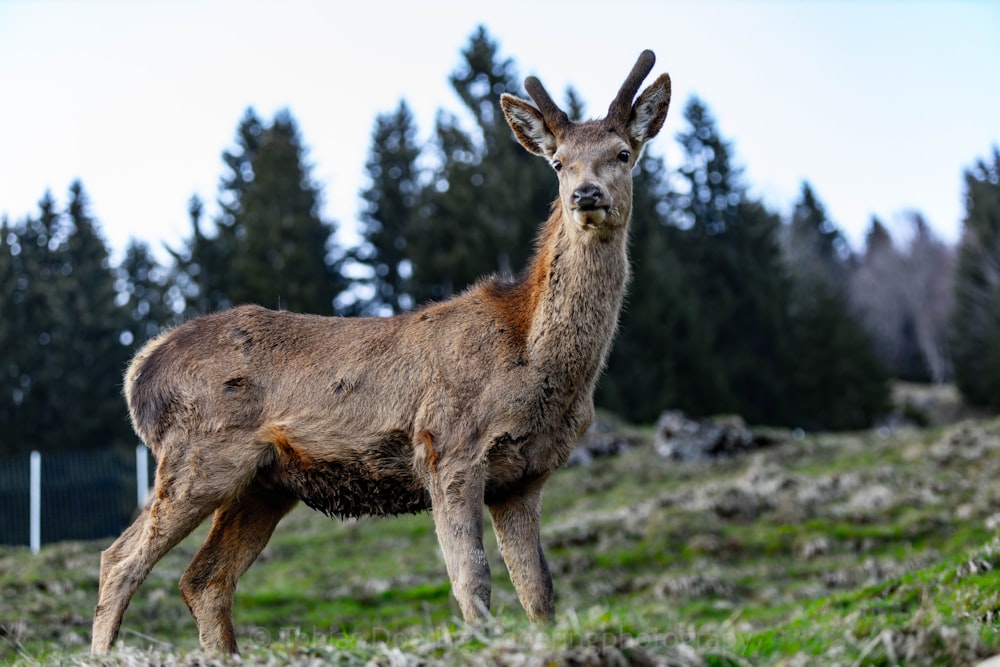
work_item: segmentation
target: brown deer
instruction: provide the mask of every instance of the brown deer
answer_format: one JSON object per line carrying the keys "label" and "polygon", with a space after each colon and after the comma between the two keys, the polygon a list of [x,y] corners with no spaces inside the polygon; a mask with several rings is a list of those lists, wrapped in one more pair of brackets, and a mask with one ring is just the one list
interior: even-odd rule
{"label": "brown deer", "polygon": [[483,619],[490,605],[491,577],[482,542],[484,503],[490,511],[502,555],[526,614],[537,623],[554,617],[553,586],[539,536],[542,488],[550,474],[564,463],[593,416],[593,390],[611,344],[628,278],[627,235],[632,203],[632,170],[644,144],[662,128],[670,99],[670,79],[664,73],[635,100],[635,95],[654,64],[653,52],[644,51],[601,121],[572,122],[533,76],[524,83],[536,105],[506,94],[501,100],[506,119],[524,148],[550,161],[559,179],[559,195],[540,233],[534,257],[519,279],[486,278],[456,298],[389,318],[341,318],[277,312],[251,305],[193,319],[154,339],[138,352],[126,372],[124,391],[135,430],[158,461],[154,493],[136,520],[101,556],[99,598],[93,622],[92,652],[107,652],[115,640],[128,602],[157,561],[212,513],[212,529],[180,580],[181,594],[197,623],[205,649],[237,652],[231,611],[236,583],[265,546],[279,520],[299,501],[339,518],[431,511],[452,588],[466,622]]}

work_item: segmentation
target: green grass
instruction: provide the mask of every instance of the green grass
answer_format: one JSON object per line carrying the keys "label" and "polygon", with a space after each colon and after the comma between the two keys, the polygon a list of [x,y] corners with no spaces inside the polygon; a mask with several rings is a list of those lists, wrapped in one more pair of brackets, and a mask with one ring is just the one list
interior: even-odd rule
{"label": "green grass", "polygon": [[[1000,485],[1000,420],[985,420],[884,435],[872,432],[809,436],[715,465],[677,463],[659,459],[647,440],[624,455],[557,473],[546,491],[543,538],[554,576],[559,611],[555,625],[538,630],[526,622],[487,524],[487,552],[494,571],[494,621],[480,628],[467,628],[458,617],[429,515],[340,523],[304,509],[295,510],[280,526],[259,560],[241,580],[233,611],[246,664],[478,664],[514,664],[530,655],[535,664],[820,665],[969,665],[1000,651]],[[207,531],[203,526],[160,562],[134,598],[124,620],[119,652],[102,661],[87,658],[90,618],[96,598],[100,542],[52,544],[33,557],[24,549],[0,548],[0,662],[20,664],[209,664],[219,660],[198,652],[197,631],[177,592],[177,580]]]}

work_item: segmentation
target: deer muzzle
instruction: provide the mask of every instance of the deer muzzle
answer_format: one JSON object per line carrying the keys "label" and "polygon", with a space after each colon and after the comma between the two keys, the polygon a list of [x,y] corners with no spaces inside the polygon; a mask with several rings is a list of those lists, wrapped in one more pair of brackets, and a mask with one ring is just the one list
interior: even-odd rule
{"label": "deer muzzle", "polygon": [[583,228],[587,228],[599,225],[605,221],[610,205],[609,199],[600,187],[590,182],[585,182],[574,191],[571,197],[573,217],[577,224]]}

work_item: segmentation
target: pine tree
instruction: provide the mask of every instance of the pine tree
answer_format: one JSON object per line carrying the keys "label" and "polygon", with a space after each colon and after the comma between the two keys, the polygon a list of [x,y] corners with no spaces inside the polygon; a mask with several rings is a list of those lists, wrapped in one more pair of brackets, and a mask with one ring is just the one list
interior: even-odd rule
{"label": "pine tree", "polygon": [[228,171],[222,177],[220,187],[219,203],[222,213],[216,221],[218,229],[234,229],[236,236],[241,236],[239,218],[241,211],[242,198],[254,182],[254,162],[259,151],[261,140],[266,128],[254,109],[247,108],[237,127],[235,148],[225,150],[222,155],[222,159]]}
{"label": "pine tree", "polygon": [[585,106],[584,102],[580,97],[578,93],[573,87],[569,87],[566,92],[566,101],[563,107],[569,119],[578,122],[584,120],[584,112]]}
{"label": "pine tree", "polygon": [[823,281],[838,290],[843,290],[847,279],[849,250],[847,243],[839,229],[830,221],[824,208],[817,198],[810,184],[803,182],[799,200],[795,203],[785,238],[785,256],[795,276],[802,279]]}
{"label": "pine tree", "polygon": [[361,194],[366,204],[361,214],[361,232],[364,242],[358,253],[358,259],[370,267],[373,275],[366,281],[372,286],[374,294],[363,310],[372,314],[380,312],[397,313],[413,307],[408,239],[415,227],[421,196],[420,171],[417,162],[421,152],[416,139],[416,129],[412,113],[403,100],[394,112],[376,117],[366,168],[370,184]]}
{"label": "pine tree", "polygon": [[[23,390],[20,385],[20,370],[17,361],[20,332],[24,330],[20,319],[23,312],[20,302],[23,297],[23,289],[18,285],[22,278],[19,271],[21,248],[17,230],[4,215],[0,222],[0,305],[0,429],[11,429],[16,422],[15,415]],[[18,433],[5,430],[6,435],[0,439],[0,457],[10,453],[11,445],[7,445],[7,438],[16,443]]]}
{"label": "pine tree", "polygon": [[246,230],[240,222],[242,199],[254,180],[254,163],[265,127],[253,108],[248,108],[238,123],[234,148],[223,151],[222,158],[226,171],[220,180],[218,202],[220,213],[213,222],[212,230],[206,229],[203,222],[204,204],[196,194],[188,202],[188,213],[192,229],[191,235],[181,250],[168,249],[174,259],[174,267],[170,279],[184,303],[183,314],[185,318],[227,309],[235,304],[233,296],[237,281],[234,270],[235,259],[245,241]]}
{"label": "pine tree", "polygon": [[63,323],[58,317],[60,306],[59,262],[56,253],[60,245],[61,217],[57,210],[57,204],[50,192],[46,192],[38,204],[38,217],[29,217],[8,231],[11,250],[11,271],[14,277],[13,290],[5,302],[3,327],[9,331],[10,345],[0,349],[2,364],[10,379],[8,400],[0,430],[5,435],[0,442],[7,455],[33,449],[48,450],[56,447],[66,433],[59,428],[47,429],[46,425],[55,425],[57,407],[49,395],[54,386],[64,378],[63,356],[50,353],[50,344],[64,336]]}
{"label": "pine tree", "polygon": [[740,205],[746,200],[745,189],[741,181],[741,171],[731,165],[729,144],[719,135],[714,120],[705,104],[699,98],[692,98],[685,107],[684,117],[690,127],[677,135],[684,157],[684,162],[679,171],[677,180],[680,187],[675,194],[674,223],[691,231],[694,238],[711,237],[738,230],[740,226]]}
{"label": "pine tree", "polygon": [[39,216],[5,228],[6,257],[0,264],[4,280],[13,285],[2,306],[6,344],[0,351],[0,366],[6,374],[0,428],[4,435],[2,446],[9,453],[31,449],[46,451],[118,444],[130,438],[120,395],[120,374],[129,353],[121,341],[126,322],[115,302],[115,278],[109,265],[107,249],[90,214],[83,186],[76,182],[71,186],[68,212],[60,212],[53,197],[47,193],[39,203]]}
{"label": "pine tree", "polygon": [[252,178],[247,183],[244,169],[238,188],[230,193],[236,203],[235,224],[239,241],[231,266],[230,297],[234,303],[254,303],[301,312],[333,314],[335,298],[347,287],[342,278],[332,244],[334,225],[322,219],[320,212],[321,196],[318,186],[312,182],[305,160],[305,153],[295,121],[287,111],[278,113],[270,126],[261,133],[251,161]]}
{"label": "pine tree", "polygon": [[507,274],[521,270],[532,250],[532,240],[556,193],[556,184],[546,166],[517,145],[503,117],[498,98],[505,92],[523,96],[512,60],[499,58],[497,44],[480,26],[462,54],[463,62],[449,79],[475,126],[474,134],[466,133],[457,117],[439,112],[435,128],[440,167],[432,177],[429,195],[408,242],[411,253],[416,301],[444,298],[460,290],[487,272]]}
{"label": "pine tree", "polygon": [[127,312],[130,320],[128,328],[128,343],[136,347],[155,336],[173,320],[174,314],[169,306],[167,278],[167,272],[156,259],[145,242],[131,239],[126,248],[124,259],[119,267],[120,279],[123,284],[119,299]]}
{"label": "pine tree", "polygon": [[414,301],[418,304],[431,300],[443,300],[460,291],[494,266],[489,231],[477,217],[478,201],[472,183],[481,183],[482,175],[475,174],[475,147],[470,137],[460,129],[457,119],[440,111],[436,120],[436,149],[440,156],[441,165],[433,176],[425,201],[407,235],[406,241],[412,268],[412,292]]}
{"label": "pine tree", "polygon": [[742,406],[736,411],[751,422],[787,424],[795,418],[790,386],[784,374],[794,361],[790,358],[789,309],[793,287],[781,257],[779,238],[781,219],[758,201],[749,200],[741,203],[739,210],[739,223],[734,234],[724,233],[719,240],[732,245],[728,248],[720,247],[722,258],[715,266],[720,269],[718,277],[729,276],[721,282],[735,298],[728,320],[720,320],[715,340],[726,363],[729,384]]}
{"label": "pine tree", "polygon": [[109,252],[89,211],[89,201],[81,183],[77,181],[71,185],[67,212],[69,229],[62,254],[66,281],[61,290],[64,301],[59,317],[64,320],[65,343],[59,347],[64,356],[64,381],[58,384],[65,394],[60,416],[64,421],[67,433],[83,446],[103,446],[123,442],[131,437],[121,396],[121,375],[129,356],[128,348],[122,344],[122,335],[128,325],[127,315],[116,303],[115,275],[110,264]]}
{"label": "pine tree", "polygon": [[598,405],[636,423],[652,422],[662,410],[669,408],[688,409],[686,379],[692,371],[706,365],[696,306],[685,285],[685,265],[676,248],[680,230],[667,224],[665,203],[669,197],[667,171],[662,159],[645,153],[640,159],[634,175],[633,215],[630,227],[630,251],[632,278],[621,317],[620,330],[611,352],[606,372],[600,381],[595,399]]}
{"label": "pine tree", "polygon": [[966,208],[955,281],[955,306],[952,321],[953,332],[951,345],[956,383],[966,400],[972,404],[996,410],[1000,408],[1000,149],[994,148],[991,162],[981,160],[965,174],[966,194]]}
{"label": "pine tree", "polygon": [[232,262],[237,251],[238,237],[234,223],[225,214],[217,221],[215,236],[207,235],[202,229],[203,204],[198,196],[192,196],[187,207],[192,229],[192,236],[185,241],[185,247],[181,250],[167,249],[172,256],[174,263],[169,280],[183,304],[182,314],[183,318],[224,310],[232,306]]}
{"label": "pine tree", "polygon": [[872,343],[859,322],[855,320],[848,303],[847,277],[849,268],[845,241],[808,184],[803,184],[799,201],[795,204],[786,235],[785,257],[794,280],[790,318],[792,362],[787,376],[792,406],[790,413],[798,426],[825,430],[865,428],[887,411],[889,404],[888,374],[876,357]]}
{"label": "pine tree", "polygon": [[732,167],[728,142],[722,139],[706,106],[697,98],[691,100],[683,113],[690,127],[677,135],[683,151],[683,163],[677,176],[678,186],[670,213],[671,220],[684,230],[677,248],[685,264],[688,287],[696,300],[705,354],[696,355],[704,364],[686,377],[685,398],[689,410],[695,413],[734,412],[755,423],[787,423],[791,418],[788,390],[782,381],[782,373],[788,366],[787,347],[790,282],[782,264],[778,236],[781,220],[758,202],[748,199],[737,168]]}
{"label": "pine tree", "polygon": [[817,430],[849,430],[867,428],[890,409],[888,374],[874,353],[870,340],[857,322],[850,317],[844,293],[825,281],[815,280],[797,284],[795,305],[791,322],[791,342],[794,358],[786,378],[792,394],[791,425]]}
{"label": "pine tree", "polygon": [[515,140],[501,109],[500,96],[505,92],[525,97],[520,84],[521,79],[512,60],[500,58],[498,44],[480,26],[463,53],[465,63],[449,77],[452,86],[473,118],[480,133],[475,139],[480,149],[469,182],[477,192],[477,203],[473,224],[482,224],[492,237],[494,258],[492,263],[499,272],[509,274],[523,267],[532,251],[532,243],[540,222],[547,217],[550,204],[557,192],[556,183],[544,162],[526,152]]}
{"label": "pine tree", "polygon": [[186,301],[185,315],[215,311],[242,303],[256,303],[270,307],[332,315],[336,298],[348,286],[340,270],[346,254],[334,244],[334,224],[321,218],[321,191],[311,178],[304,147],[297,126],[289,111],[278,112],[270,125],[263,124],[251,108],[244,115],[237,130],[237,147],[222,153],[228,171],[221,180],[219,202],[221,213],[215,221],[213,236],[202,229],[202,204],[195,196],[189,206],[193,234],[181,251],[172,251],[176,265],[172,278],[180,297]]}

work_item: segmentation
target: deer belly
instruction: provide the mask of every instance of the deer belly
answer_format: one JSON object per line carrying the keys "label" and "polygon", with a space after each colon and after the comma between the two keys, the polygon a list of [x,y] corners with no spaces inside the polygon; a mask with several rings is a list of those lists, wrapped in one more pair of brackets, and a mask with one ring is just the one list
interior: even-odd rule
{"label": "deer belly", "polygon": [[393,446],[375,447],[367,451],[349,451],[339,458],[321,459],[311,457],[291,446],[279,446],[277,456],[264,477],[269,486],[280,488],[294,495],[310,507],[331,516],[342,518],[356,518],[364,516],[386,516],[427,511],[431,506],[429,494],[414,474],[411,460]]}
{"label": "deer belly", "polygon": [[368,516],[387,516],[408,513],[416,513],[430,509],[431,504],[429,495],[412,474],[387,474],[383,471],[375,471],[363,464],[352,465],[335,462],[318,462],[312,468],[291,470],[284,477],[284,485],[307,505],[328,515],[342,518]]}

